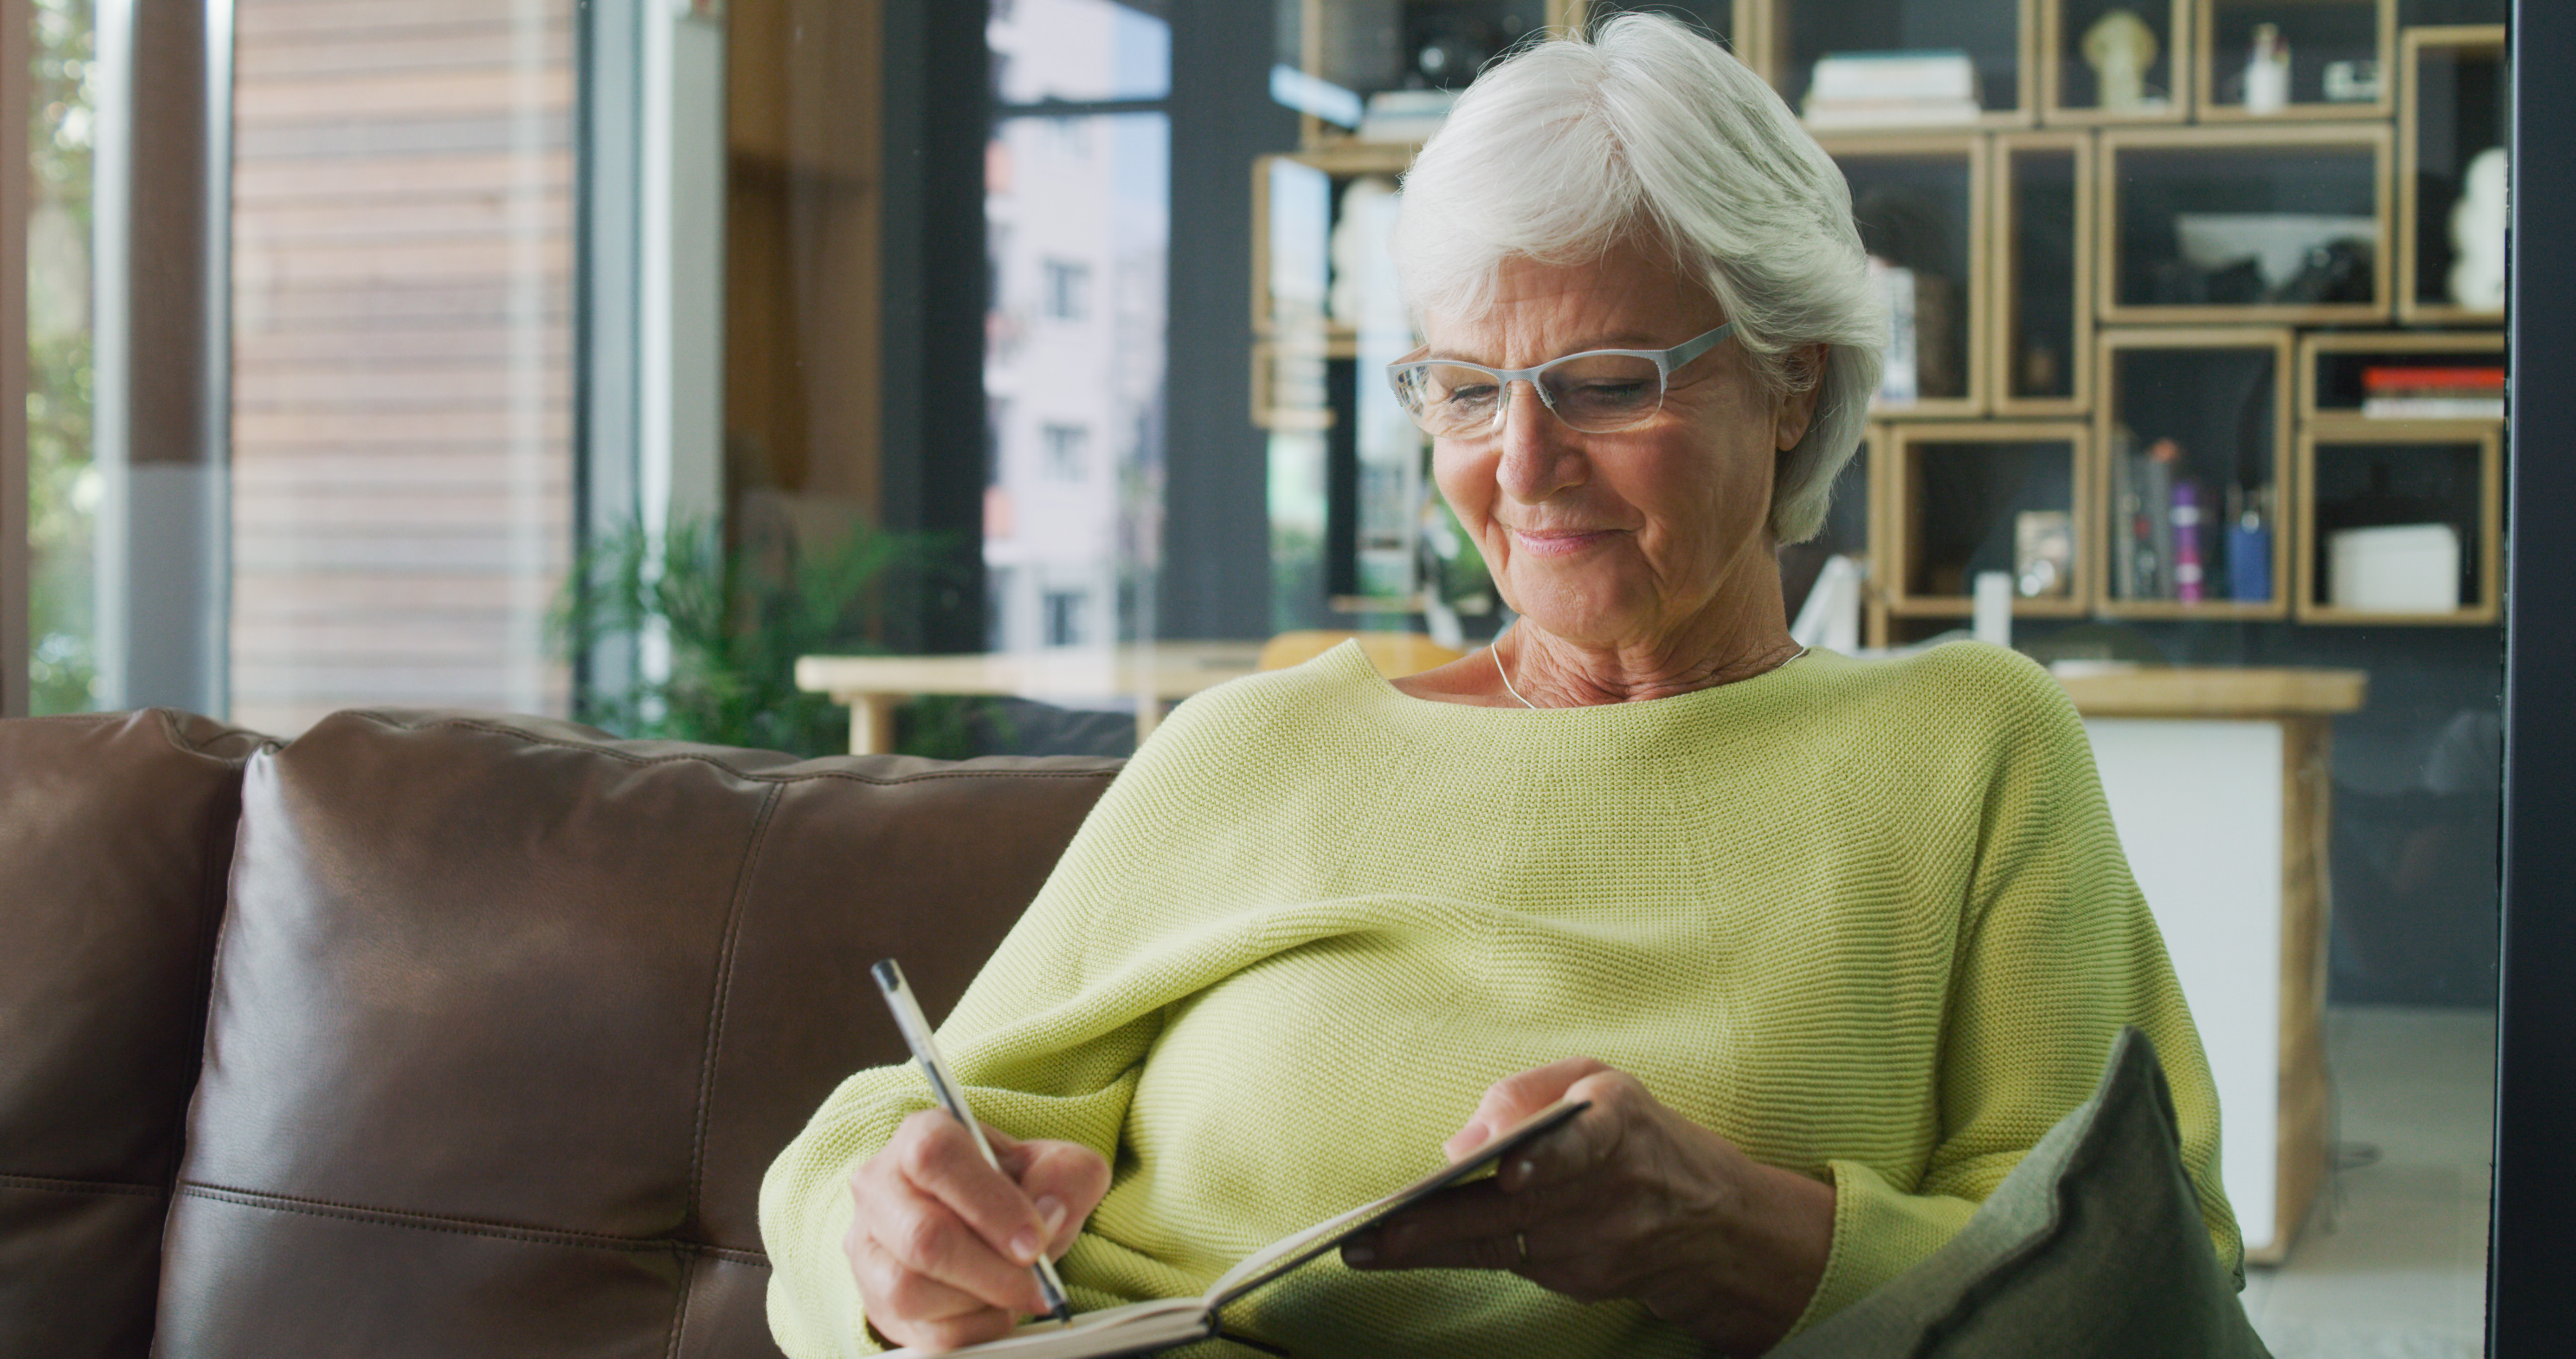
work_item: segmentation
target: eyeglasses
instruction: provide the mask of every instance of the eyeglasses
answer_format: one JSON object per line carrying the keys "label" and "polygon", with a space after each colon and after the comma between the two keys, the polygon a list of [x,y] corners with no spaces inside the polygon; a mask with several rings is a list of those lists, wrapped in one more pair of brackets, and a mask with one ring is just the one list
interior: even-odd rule
{"label": "eyeglasses", "polygon": [[1420,427],[1437,438],[1467,438],[1500,430],[1509,383],[1527,380],[1558,420],[1579,433],[1607,433],[1636,427],[1659,412],[1670,374],[1716,346],[1735,328],[1731,321],[1672,348],[1663,350],[1596,350],[1562,356],[1532,368],[1507,370],[1447,359],[1405,360],[1388,365],[1388,379],[1405,410]]}

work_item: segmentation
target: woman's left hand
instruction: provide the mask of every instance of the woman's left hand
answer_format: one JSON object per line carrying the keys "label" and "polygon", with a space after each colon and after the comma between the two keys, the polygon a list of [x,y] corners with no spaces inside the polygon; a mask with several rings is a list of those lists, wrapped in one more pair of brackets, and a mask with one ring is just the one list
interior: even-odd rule
{"label": "woman's left hand", "polygon": [[1343,1260],[1357,1269],[1463,1267],[1507,1270],[1583,1302],[1630,1298],[1725,1353],[1757,1354],[1777,1343],[1801,1315],[1823,1275],[1833,1231],[1835,1196],[1831,1185],[1753,1161],[1726,1139],[1665,1107],[1634,1078],[1590,1058],[1571,1058],[1507,1078],[1488,1089],[1472,1119],[1445,1144],[1453,1161],[1558,1098],[1590,1100],[1592,1108],[1511,1156],[1495,1176],[1445,1191],[1345,1245]]}

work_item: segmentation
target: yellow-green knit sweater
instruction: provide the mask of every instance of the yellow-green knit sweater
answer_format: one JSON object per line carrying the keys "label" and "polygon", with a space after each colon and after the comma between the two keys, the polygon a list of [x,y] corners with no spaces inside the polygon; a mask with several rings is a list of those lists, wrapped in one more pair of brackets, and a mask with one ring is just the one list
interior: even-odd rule
{"label": "yellow-green knit sweater", "polygon": [[[2138,1024],[2166,1063],[2204,1216],[2225,1260],[2242,1254],[2216,1175],[2216,1094],[2160,938],[2118,847],[2076,713],[2046,674],[2007,650],[1962,643],[1890,663],[1819,653],[1755,679],[1646,703],[1528,711],[1418,701],[1389,687],[1352,644],[1295,669],[1235,681],[1183,704],[1104,795],[1041,893],[941,1028],[941,1041],[982,1119],[1017,1136],[1078,1140],[1111,1158],[1113,1186],[1061,1267],[1078,1309],[1197,1292],[1245,1253],[1428,1171],[1491,1081],[1572,1054],[1604,1059],[1759,1160],[1831,1180],[1839,1193],[1831,1258],[1807,1323],[1851,1301],[1939,1246],[2052,1123],[2086,1096],[2121,1024]],[[1356,1275],[1328,1256],[1235,1306],[1227,1325],[1310,1355],[1693,1354],[1697,1348],[1634,1304],[1580,1305],[1507,1274],[1466,1270]],[[846,1176],[929,1098],[911,1067],[860,1072],[839,1088],[768,1173],[761,1202],[774,1333],[796,1359],[869,1347],[840,1241],[851,1215]]]}

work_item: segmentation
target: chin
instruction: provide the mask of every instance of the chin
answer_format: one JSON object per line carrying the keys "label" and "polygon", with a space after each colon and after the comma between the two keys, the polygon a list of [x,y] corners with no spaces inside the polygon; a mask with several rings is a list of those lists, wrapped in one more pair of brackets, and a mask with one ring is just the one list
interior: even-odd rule
{"label": "chin", "polygon": [[1549,581],[1534,589],[1520,590],[1511,602],[1516,613],[1536,627],[1568,642],[1606,644],[1632,633],[1643,612],[1626,590],[1584,589],[1571,582]]}

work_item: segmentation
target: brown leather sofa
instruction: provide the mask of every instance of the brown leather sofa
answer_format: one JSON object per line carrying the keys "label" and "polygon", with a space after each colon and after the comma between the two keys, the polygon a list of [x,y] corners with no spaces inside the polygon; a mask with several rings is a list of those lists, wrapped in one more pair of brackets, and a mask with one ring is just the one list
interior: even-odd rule
{"label": "brown leather sofa", "polygon": [[899,956],[933,1014],[944,1011],[1028,901],[1118,764],[1097,758],[991,759],[952,764],[885,756],[796,761],[773,753],[612,739],[569,723],[446,712],[342,712],[288,744],[177,712],[0,721],[0,1356],[770,1356],[755,1200],[764,1167],[843,1075],[904,1057],[864,967]]}

